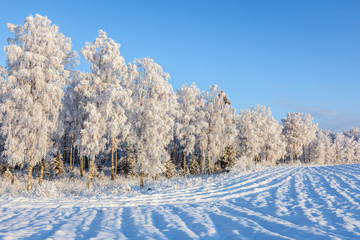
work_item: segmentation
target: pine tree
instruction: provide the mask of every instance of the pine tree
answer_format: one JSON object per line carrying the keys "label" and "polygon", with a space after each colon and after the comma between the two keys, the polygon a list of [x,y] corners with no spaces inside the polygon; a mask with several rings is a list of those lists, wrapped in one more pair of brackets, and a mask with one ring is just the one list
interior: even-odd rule
{"label": "pine tree", "polygon": [[200,168],[197,157],[195,154],[192,154],[190,158],[189,168],[190,174],[200,174]]}
{"label": "pine tree", "polygon": [[235,149],[233,145],[228,145],[230,146],[226,146],[225,149],[224,155],[221,159],[220,165],[222,170],[223,169],[224,169],[233,167],[235,165],[236,157]]}
{"label": "pine tree", "polygon": [[53,158],[51,165],[52,163],[52,168],[54,173],[55,173],[56,176],[65,172],[64,167],[63,160],[61,159],[61,155],[59,152],[55,158]]}
{"label": "pine tree", "polygon": [[175,174],[176,168],[175,170],[175,165],[171,160],[170,158],[168,161],[167,159],[166,165],[165,176],[168,178],[172,178]]}

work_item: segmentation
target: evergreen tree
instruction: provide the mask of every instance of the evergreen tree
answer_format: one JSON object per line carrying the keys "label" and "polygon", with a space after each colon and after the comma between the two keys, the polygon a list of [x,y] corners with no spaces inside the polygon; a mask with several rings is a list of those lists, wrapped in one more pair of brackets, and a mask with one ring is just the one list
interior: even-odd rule
{"label": "evergreen tree", "polygon": [[172,162],[170,158],[168,161],[167,159],[166,165],[165,176],[168,178],[170,178],[174,176],[175,174],[176,169],[175,168],[175,164],[173,163]]}
{"label": "evergreen tree", "polygon": [[56,176],[65,172],[64,167],[63,160],[61,159],[61,155],[59,152],[55,158],[54,157],[51,163],[53,171]]}
{"label": "evergreen tree", "polygon": [[194,153],[193,155],[191,155],[189,166],[189,170],[190,174],[200,174],[200,169],[201,171],[197,157]]}

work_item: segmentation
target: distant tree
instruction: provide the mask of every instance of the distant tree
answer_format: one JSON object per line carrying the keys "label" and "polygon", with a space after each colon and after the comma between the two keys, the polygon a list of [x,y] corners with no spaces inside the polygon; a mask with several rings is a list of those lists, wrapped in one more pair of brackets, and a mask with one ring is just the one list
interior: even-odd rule
{"label": "distant tree", "polygon": [[300,113],[288,113],[286,118],[281,120],[284,126],[283,133],[284,134],[287,146],[286,148],[288,156],[293,160],[297,160],[300,156],[303,156],[303,162],[306,162],[307,157],[305,153],[308,153],[309,144],[315,139],[316,135],[317,128],[317,124],[313,123],[313,119],[310,114]]}
{"label": "distant tree", "polygon": [[360,163],[360,142],[358,141],[355,142],[354,159],[355,157],[354,162],[355,163]]}
{"label": "distant tree", "polygon": [[334,145],[335,161],[332,163],[339,164],[344,164],[346,161],[345,156],[346,158],[346,148],[345,150],[346,144],[346,139],[344,134],[342,133],[337,133],[336,135],[335,133]]}
{"label": "distant tree", "polygon": [[180,112],[176,120],[176,124],[178,133],[177,134],[180,141],[180,144],[183,150],[183,157],[182,164],[184,176],[186,175],[186,170],[187,166],[186,161],[187,157],[191,156],[195,152],[195,148],[197,135],[204,125],[206,124],[203,119],[203,112],[201,111],[201,107],[204,106],[204,100],[198,87],[194,83],[189,86],[184,84],[181,89],[176,92],[179,104],[179,108]]}
{"label": "distant tree", "polygon": [[272,117],[270,108],[265,108],[267,107],[259,105],[250,109],[246,109],[241,111],[237,118],[237,127],[239,131],[238,140],[240,156],[245,156],[256,161],[262,161],[267,162],[272,165],[275,165],[276,161],[283,157],[285,154],[285,144],[282,132],[283,127]]}
{"label": "distant tree", "polygon": [[11,165],[19,164],[25,162],[28,164],[28,183],[27,190],[31,190],[32,180],[32,172],[33,166],[41,162],[45,157],[48,149],[53,144],[50,140],[51,134],[58,129],[58,121],[61,105],[61,100],[64,94],[64,87],[70,72],[66,69],[73,61],[75,54],[71,50],[71,41],[62,34],[58,32],[58,26],[51,24],[50,20],[46,17],[38,15],[34,17],[30,16],[26,18],[24,25],[18,25],[8,24],[8,30],[16,36],[8,39],[8,44],[5,48],[7,59],[8,78],[7,81],[8,86],[11,91],[6,96],[2,105],[2,110],[5,114],[3,120],[2,133],[6,136],[5,149],[5,153]]}
{"label": "distant tree", "polygon": [[326,160],[327,149],[330,143],[330,139],[323,130],[318,130],[316,133],[316,137],[313,141],[310,146],[311,152],[311,158],[318,164],[325,164]]}
{"label": "distant tree", "polygon": [[354,127],[348,131],[345,131],[344,134],[345,135],[348,137],[353,137],[355,141],[359,141],[360,139],[360,132],[358,127]]}

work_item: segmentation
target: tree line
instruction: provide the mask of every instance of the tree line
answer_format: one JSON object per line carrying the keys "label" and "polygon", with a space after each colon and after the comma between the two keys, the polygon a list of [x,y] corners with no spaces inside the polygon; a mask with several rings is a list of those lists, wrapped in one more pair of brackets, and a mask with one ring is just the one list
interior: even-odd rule
{"label": "tree line", "polygon": [[43,181],[44,172],[51,171],[55,175],[63,173],[65,167],[69,171],[79,167],[81,176],[87,175],[87,189],[102,168],[110,167],[109,177],[113,181],[118,174],[139,177],[141,187],[144,183],[144,177],[173,176],[177,173],[185,176],[189,174],[207,174],[224,171],[237,164],[247,167],[259,163],[271,166],[296,161],[321,164],[354,163],[360,159],[359,128],[341,133],[333,133],[319,129],[309,114],[301,113],[290,113],[279,123],[273,118],[270,109],[260,105],[236,113],[227,95],[216,84],[203,93],[195,84],[185,84],[175,92],[168,80],[171,76],[150,58],[135,59],[132,63],[126,63],[120,52],[120,45],[100,30],[96,39],[91,43],[87,42],[80,52],[83,59],[90,64],[88,73],[75,70],[78,60],[78,53],[71,48],[71,40],[59,32],[59,28],[46,17],[37,15],[27,17],[23,25],[8,24],[8,30],[13,34],[5,48],[7,62],[5,68],[0,67],[1,151],[1,162],[7,166],[5,175],[14,177],[16,168],[28,167],[27,191],[31,190],[34,167],[40,169],[39,184]]}

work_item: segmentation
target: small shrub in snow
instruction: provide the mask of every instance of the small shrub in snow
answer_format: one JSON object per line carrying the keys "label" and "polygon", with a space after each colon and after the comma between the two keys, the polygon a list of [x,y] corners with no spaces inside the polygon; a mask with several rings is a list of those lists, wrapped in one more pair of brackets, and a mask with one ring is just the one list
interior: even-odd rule
{"label": "small shrub in snow", "polygon": [[34,189],[33,194],[36,196],[48,198],[51,197],[57,197],[61,194],[58,193],[60,192],[59,190],[53,182],[48,181],[44,181],[43,183]]}
{"label": "small shrub in snow", "polygon": [[100,174],[97,174],[97,178],[101,179],[102,180],[106,179],[105,178],[105,175],[103,171],[102,170]]}
{"label": "small shrub in snow", "polygon": [[239,170],[241,171],[249,169],[253,164],[250,158],[247,158],[246,156],[242,156],[244,157],[239,158],[235,163],[232,169],[235,170]]}
{"label": "small shrub in snow", "polygon": [[127,191],[127,192],[131,191],[131,189],[130,185],[126,184],[122,186],[122,191]]}
{"label": "small shrub in snow", "polygon": [[8,180],[10,180],[12,177],[12,173],[10,171],[9,167],[8,167],[5,172],[4,174],[4,178]]}

